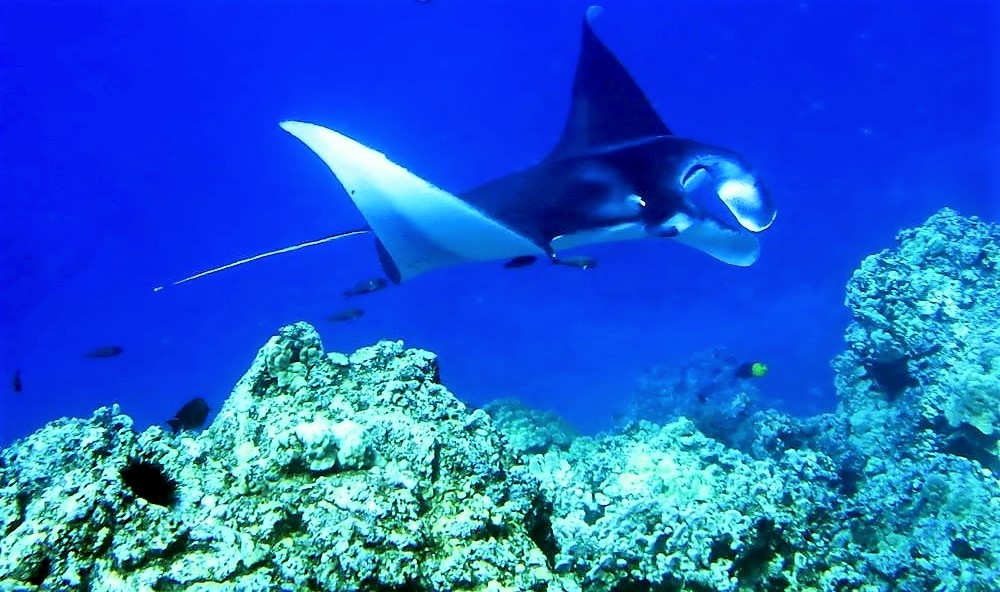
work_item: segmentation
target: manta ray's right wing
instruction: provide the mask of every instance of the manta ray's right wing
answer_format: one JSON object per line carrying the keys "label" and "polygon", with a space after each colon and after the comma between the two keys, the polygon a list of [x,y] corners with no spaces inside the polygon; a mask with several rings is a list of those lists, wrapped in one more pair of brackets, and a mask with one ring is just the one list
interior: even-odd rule
{"label": "manta ray's right wing", "polygon": [[506,259],[527,254],[545,255],[544,251],[532,241],[452,194],[435,186],[391,161],[382,154],[330,129],[310,123],[287,121],[280,126],[307,145],[327,164],[354,202],[378,239],[380,260],[390,278],[398,282],[427,271],[464,262]]}

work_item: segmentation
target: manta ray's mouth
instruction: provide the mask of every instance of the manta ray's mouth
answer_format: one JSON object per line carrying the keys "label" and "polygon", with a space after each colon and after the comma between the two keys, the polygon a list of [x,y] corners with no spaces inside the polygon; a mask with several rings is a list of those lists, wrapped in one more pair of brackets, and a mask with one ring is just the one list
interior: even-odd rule
{"label": "manta ray's mouth", "polygon": [[753,173],[736,161],[724,158],[710,156],[697,159],[689,165],[681,177],[680,183],[696,215],[731,230],[756,233],[765,230],[774,222],[775,211],[768,198],[766,193]]}
{"label": "manta ray's mouth", "polygon": [[734,231],[741,231],[742,227],[737,218],[719,192],[720,185],[713,170],[709,167],[701,164],[693,164],[684,174],[681,179],[681,184],[698,218],[712,221],[719,226]]}

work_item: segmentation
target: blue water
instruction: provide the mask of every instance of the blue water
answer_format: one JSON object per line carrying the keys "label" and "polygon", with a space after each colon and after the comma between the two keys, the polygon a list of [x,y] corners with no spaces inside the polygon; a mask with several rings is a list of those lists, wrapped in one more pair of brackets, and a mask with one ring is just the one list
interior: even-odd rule
{"label": "blue water", "polygon": [[[285,118],[320,123],[358,139],[440,186],[457,191],[533,163],[553,145],[563,126],[586,2],[388,1],[377,2],[103,2],[14,0],[0,3],[0,373],[0,446],[60,416],[87,416],[97,406],[119,402],[141,427],[167,419],[189,398],[203,396],[217,409],[265,340],[283,324],[303,319],[318,324],[328,350],[348,351],[387,337],[439,353],[444,383],[471,405],[510,395],[563,415],[586,432],[606,427],[643,369],[717,346],[769,363],[771,374],[760,383],[768,404],[799,415],[832,410],[836,403],[828,360],[840,350],[848,315],[842,304],[844,284],[863,256],[891,246],[896,230],[918,224],[941,206],[1000,220],[997,14],[990,0],[958,2],[607,2],[595,30],[630,70],[674,132],[739,151],[759,169],[779,206],[778,221],[764,234],[762,259],[750,269],[733,268],[670,242],[642,241],[586,248],[601,266],[587,271],[544,265],[511,271],[491,262],[438,271],[356,301],[367,314],[354,322],[328,324],[323,318],[347,305],[340,292],[380,273],[370,238],[362,237],[275,258],[156,294],[153,287],[235,259],[358,226],[363,220],[325,167],[308,149],[276,127]],[[83,353],[109,343],[126,349],[115,359],[86,359]],[[21,369],[22,393],[8,386],[16,369]]]}

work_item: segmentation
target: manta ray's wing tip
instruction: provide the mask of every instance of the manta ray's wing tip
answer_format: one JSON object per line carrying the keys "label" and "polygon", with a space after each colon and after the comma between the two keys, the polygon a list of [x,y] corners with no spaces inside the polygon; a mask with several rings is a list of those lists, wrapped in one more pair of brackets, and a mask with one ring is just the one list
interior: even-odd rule
{"label": "manta ray's wing tip", "polygon": [[292,133],[292,129],[293,130],[310,124],[294,120],[284,120],[280,121],[278,125],[286,132]]}

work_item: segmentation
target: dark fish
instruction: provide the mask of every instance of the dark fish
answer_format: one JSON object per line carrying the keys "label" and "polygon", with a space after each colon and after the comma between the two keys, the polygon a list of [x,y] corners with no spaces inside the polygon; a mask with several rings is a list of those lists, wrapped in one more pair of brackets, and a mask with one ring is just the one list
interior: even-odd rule
{"label": "dark fish", "polygon": [[97,359],[98,358],[108,358],[115,357],[123,353],[124,349],[123,347],[115,345],[104,346],[98,347],[86,353],[84,357]]}
{"label": "dark fish", "polygon": [[598,266],[597,260],[591,257],[581,255],[562,258],[557,258],[553,259],[554,263],[570,267],[574,267],[585,270],[595,268]]}
{"label": "dark fish", "polygon": [[187,430],[199,428],[204,424],[210,409],[206,401],[202,398],[198,397],[188,402],[178,411],[174,417],[166,421],[175,434],[181,430]]}
{"label": "dark fish", "polygon": [[350,297],[372,293],[386,288],[389,284],[388,280],[381,278],[374,278],[369,280],[359,283],[350,289],[343,292],[345,297]]}
{"label": "dark fish", "polygon": [[348,308],[335,312],[327,317],[327,320],[333,322],[343,322],[358,319],[364,315],[364,311],[359,308]]}
{"label": "dark fish", "polygon": [[21,392],[23,387],[21,376],[21,373],[20,369],[17,369],[14,374],[12,382],[12,387],[15,392]]}
{"label": "dark fish", "polygon": [[526,267],[534,263],[537,259],[537,257],[533,255],[521,255],[523,256],[518,256],[511,259],[504,264],[504,268],[510,269]]}

